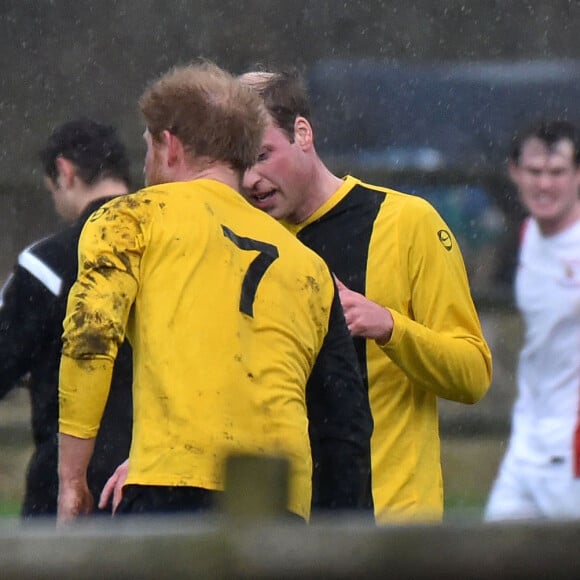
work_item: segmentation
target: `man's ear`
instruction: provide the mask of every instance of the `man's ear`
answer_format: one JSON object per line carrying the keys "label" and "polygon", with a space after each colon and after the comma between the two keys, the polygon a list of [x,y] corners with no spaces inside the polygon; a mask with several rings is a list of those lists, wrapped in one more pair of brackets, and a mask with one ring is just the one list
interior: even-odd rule
{"label": "man's ear", "polygon": [[308,120],[302,116],[298,116],[294,123],[294,140],[301,148],[305,150],[311,148],[313,144],[313,131],[311,126]]}
{"label": "man's ear", "polygon": [[181,140],[176,135],[165,129],[160,135],[161,141],[167,148],[167,162],[169,166],[172,166],[179,162],[183,157],[184,149]]}
{"label": "man's ear", "polygon": [[515,161],[511,160],[509,160],[507,170],[508,168],[508,174],[513,184],[517,186],[518,185],[519,177],[519,166]]}
{"label": "man's ear", "polygon": [[76,174],[76,168],[73,162],[66,158],[60,156],[56,158],[55,163],[57,170],[57,176],[55,180],[56,187],[68,188],[66,189],[72,188]]}

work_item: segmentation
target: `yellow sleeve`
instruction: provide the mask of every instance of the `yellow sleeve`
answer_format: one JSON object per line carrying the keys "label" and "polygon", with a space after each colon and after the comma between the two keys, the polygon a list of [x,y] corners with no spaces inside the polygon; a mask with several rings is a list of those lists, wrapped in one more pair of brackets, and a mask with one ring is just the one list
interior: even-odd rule
{"label": "yellow sleeve", "polygon": [[59,432],[85,439],[96,437],[107,399],[112,374],[113,362],[108,359],[79,360],[63,355],[61,358],[59,388]]}
{"label": "yellow sleeve", "polygon": [[63,346],[59,382],[59,427],[63,433],[83,438],[94,437],[97,433],[109,390],[113,366],[119,347],[124,340],[127,321],[137,292],[142,241],[141,225],[142,219],[133,216],[129,208],[115,200],[104,205],[91,216],[83,229],[79,242],[79,267],[77,279],[69,294],[63,332]]}
{"label": "yellow sleeve", "polygon": [[411,316],[392,310],[394,328],[391,340],[381,348],[406,374],[413,382],[440,397],[465,403],[474,403],[481,399],[487,391],[491,382],[492,370],[491,354],[482,332],[477,312],[473,303],[463,259],[456,240],[446,224],[433,208],[425,203],[417,214],[417,207],[412,207],[410,212],[403,213],[399,226],[401,261],[406,267],[409,284]]}

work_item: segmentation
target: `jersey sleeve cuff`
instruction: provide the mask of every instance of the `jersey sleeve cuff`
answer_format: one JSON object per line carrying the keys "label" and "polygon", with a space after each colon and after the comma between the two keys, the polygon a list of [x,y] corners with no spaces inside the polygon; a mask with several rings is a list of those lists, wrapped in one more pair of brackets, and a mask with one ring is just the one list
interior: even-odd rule
{"label": "jersey sleeve cuff", "polygon": [[383,351],[387,352],[398,345],[402,339],[405,333],[405,317],[396,311],[389,308],[389,310],[393,319],[393,328],[391,336],[389,341],[383,345],[376,343]]}
{"label": "jersey sleeve cuff", "polygon": [[74,359],[64,355],[61,357],[59,384],[59,431],[79,438],[92,438],[97,435],[109,392],[113,366],[113,362],[108,359]]}

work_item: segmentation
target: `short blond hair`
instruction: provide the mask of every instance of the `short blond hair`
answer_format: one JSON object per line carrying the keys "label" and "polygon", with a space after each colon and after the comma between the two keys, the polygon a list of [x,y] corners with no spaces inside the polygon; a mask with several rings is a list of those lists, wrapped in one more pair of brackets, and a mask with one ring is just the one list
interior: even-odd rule
{"label": "short blond hair", "polygon": [[268,116],[262,101],[256,93],[233,76],[213,63],[202,63],[174,67],[149,86],[139,100],[139,106],[147,127],[153,139],[158,140],[163,130],[168,130],[179,138],[190,155],[195,158],[203,157],[226,163],[239,172],[243,172],[256,162]]}

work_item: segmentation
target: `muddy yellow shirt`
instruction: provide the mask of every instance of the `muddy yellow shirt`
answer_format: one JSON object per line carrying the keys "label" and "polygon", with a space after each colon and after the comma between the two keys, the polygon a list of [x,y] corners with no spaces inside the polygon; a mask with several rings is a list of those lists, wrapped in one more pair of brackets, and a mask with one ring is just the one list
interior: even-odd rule
{"label": "muddy yellow shirt", "polygon": [[128,483],[224,489],[223,463],[227,453],[240,452],[282,455],[291,458],[291,510],[307,518],[310,510],[312,469],[305,398],[305,385],[327,333],[334,287],[327,265],[313,252],[301,244],[279,224],[251,206],[233,189],[209,179],[150,187],[107,203],[88,220],[79,243],[79,276],[70,293],[64,328],[60,383],[60,432],[83,438],[95,437],[109,388],[111,368],[126,329],[134,351],[134,424]]}

